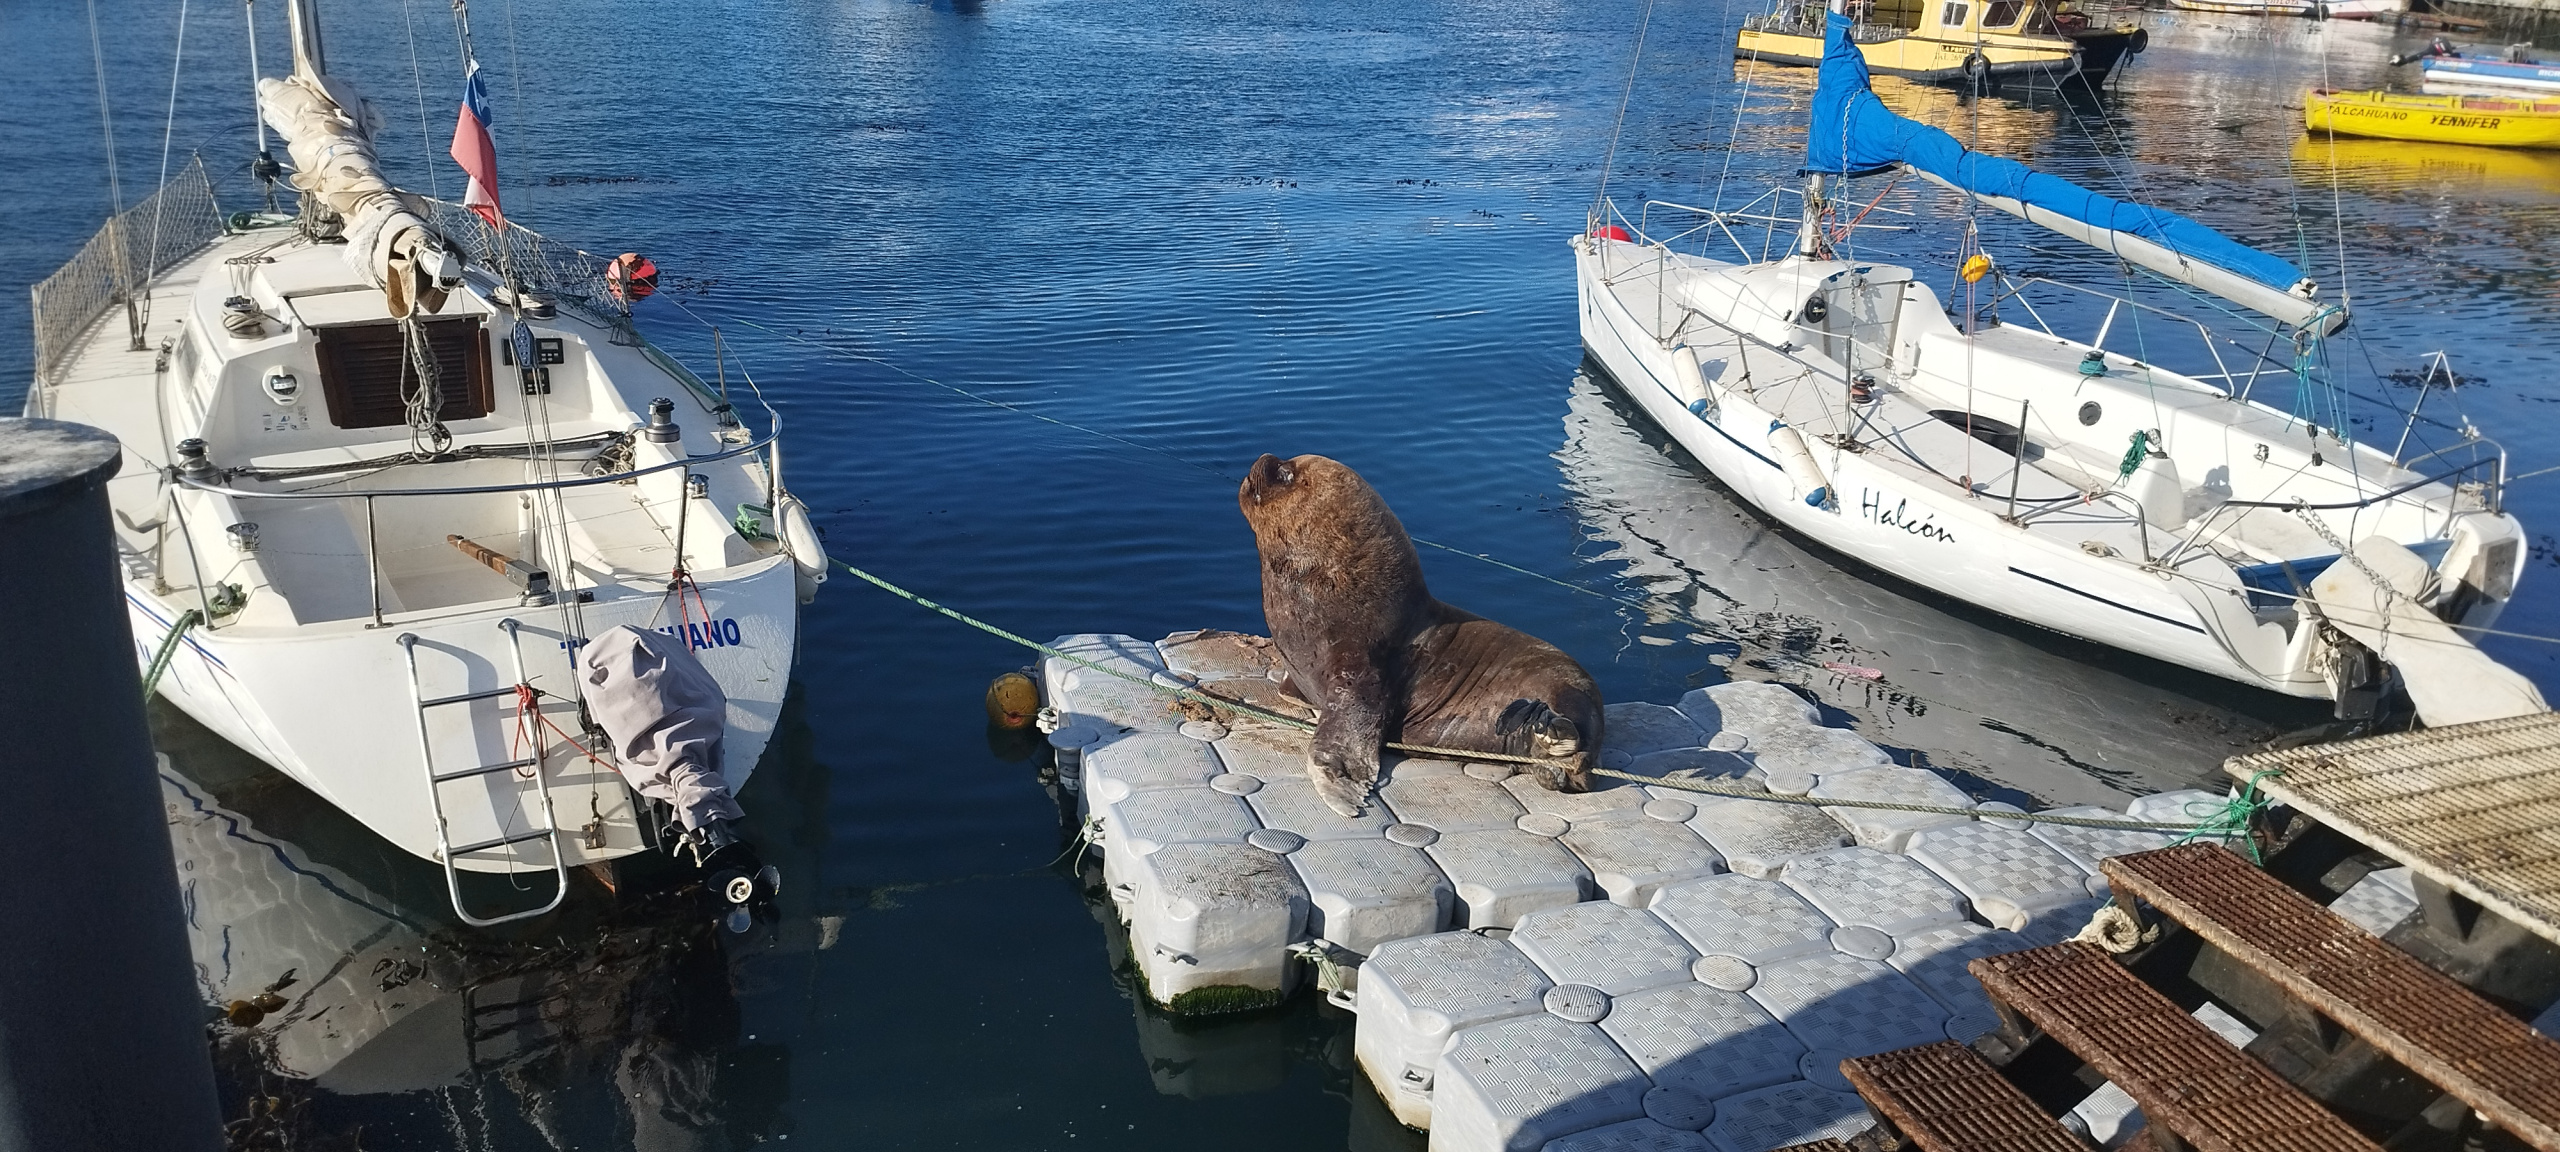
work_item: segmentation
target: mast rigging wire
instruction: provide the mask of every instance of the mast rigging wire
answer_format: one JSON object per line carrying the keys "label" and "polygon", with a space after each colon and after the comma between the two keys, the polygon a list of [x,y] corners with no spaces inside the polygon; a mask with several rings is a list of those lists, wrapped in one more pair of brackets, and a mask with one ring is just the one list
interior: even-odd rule
{"label": "mast rigging wire", "polygon": [[1614,121],[1609,144],[1605,152],[1598,189],[1595,194],[1595,203],[1605,202],[1607,189],[1624,121],[1640,66],[1642,50],[1655,0],[1646,0],[1640,19],[1620,104]]}
{"label": "mast rigging wire", "polygon": [[[172,68],[169,99],[164,125],[163,147],[156,189],[165,189],[174,130],[174,120],[183,61],[184,44],[189,12],[189,0],[181,0]],[[165,200],[155,192],[152,200],[154,209],[150,243],[146,252],[145,290],[140,301],[139,322],[147,329],[151,300],[147,287],[155,278]]]}
{"label": "mast rigging wire", "polygon": [[423,87],[423,77],[417,47],[412,0],[402,0],[404,29],[413,73],[413,89],[421,131],[424,165],[429,179],[431,197],[442,200],[437,160]]}

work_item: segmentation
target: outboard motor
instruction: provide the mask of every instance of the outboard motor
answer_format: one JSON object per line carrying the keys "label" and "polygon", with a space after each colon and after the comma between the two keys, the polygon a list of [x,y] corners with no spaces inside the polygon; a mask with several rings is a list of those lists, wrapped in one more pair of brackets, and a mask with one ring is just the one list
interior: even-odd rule
{"label": "outboard motor", "polygon": [[722,772],[726,695],[683,639],[622,624],[595,637],[583,649],[584,696],[591,714],[613,743],[620,773],[641,796],[669,807],[673,815],[669,850],[692,861],[723,908],[724,921],[732,931],[744,931],[752,921],[751,907],[769,903],[779,891],[779,870],[762,862],[754,847],[735,832],[734,822],[744,817]]}

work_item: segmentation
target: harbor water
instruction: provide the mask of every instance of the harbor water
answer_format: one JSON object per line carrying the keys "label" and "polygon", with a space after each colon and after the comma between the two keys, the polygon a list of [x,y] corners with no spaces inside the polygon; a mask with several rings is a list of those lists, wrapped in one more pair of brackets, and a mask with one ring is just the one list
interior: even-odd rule
{"label": "harbor water", "polygon": [[[719,336],[785,417],[785,470],[840,558],[1022,634],[1262,630],[1258,567],[1234,488],[1256,454],[1325,453],[1358,468],[1417,536],[1435,595],[1552,640],[1585,663],[1610,699],[1665,701],[1730,678],[1792,684],[1897,758],[2021,806],[2105,802],[2217,781],[2222,758],[2329,718],[2326,706],[2278,698],[2017,625],[1850,567],[1757,518],[1581,365],[1569,248],[1605,168],[1614,200],[1736,207],[1795,178],[1812,75],[1729,59],[1743,4],[1654,5],[1631,85],[1629,55],[1644,5],[809,0],[657,6],[485,0],[471,10],[511,217],[587,249],[647,253],[666,276],[639,316],[654,341],[700,365]],[[786,878],[776,920],[732,937],[683,905],[586,893],[573,911],[520,933],[454,927],[438,875],[167,707],[153,712],[207,1001],[277,989],[312,1006],[216,1031],[236,1147],[723,1149],[782,1142],[874,1148],[1417,1148],[1352,1069],[1350,1017],[1305,997],[1261,1016],[1182,1022],[1139,1005],[1114,967],[1035,743],[988,732],[979,693],[1034,655],[839,575],[805,612],[798,672],[777,738],[743,797],[752,834]],[[2296,262],[2356,308],[2327,365],[2351,396],[2304,393],[2279,369],[2256,385],[2388,447],[2424,385],[2426,417],[2496,437],[2519,475],[2560,463],[2560,155],[2303,138],[2301,90],[2415,83],[2385,60],[2425,41],[2376,26],[2149,12],[2150,46],[2101,92],[1967,94],[1879,79],[1885,102],[1997,154],[2197,218]],[[0,78],[0,406],[15,412],[31,363],[26,289],[72,254],[111,209],[86,10],[55,3],[0,15],[13,64]],[[177,0],[145,0],[98,14],[123,201],[201,152],[226,210],[260,207],[239,9],[194,4],[173,90]],[[462,80],[448,5],[329,5],[330,70],[361,82],[381,117],[386,161],[406,185],[458,200],[461,176],[444,156]],[[2518,481],[2506,499],[2539,544],[2489,651],[2559,694],[2560,528],[2560,473]],[[1968,206],[1925,184],[1874,179],[1847,194],[1869,214],[1857,254],[1909,263],[1944,294]],[[2013,273],[2119,287],[2112,262],[1986,215],[1986,241]],[[2035,296],[2056,329],[2085,338],[2104,306]],[[285,61],[281,12],[261,10],[261,59]],[[2439,349],[2461,384],[2425,383]],[[2199,300],[2145,298],[2211,321]],[[2170,347],[2173,321],[2132,336]],[[384,770],[410,770],[390,733]]]}

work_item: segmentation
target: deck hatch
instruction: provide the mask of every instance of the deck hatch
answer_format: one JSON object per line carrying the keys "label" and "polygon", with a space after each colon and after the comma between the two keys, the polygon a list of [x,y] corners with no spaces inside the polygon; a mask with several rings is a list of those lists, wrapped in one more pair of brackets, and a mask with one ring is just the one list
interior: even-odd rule
{"label": "deck hatch", "polygon": [[[402,398],[403,383],[411,383],[400,326],[393,323],[376,323],[315,328],[324,394],[332,423],[341,429],[405,425],[407,408]],[[474,316],[420,321],[438,368],[444,400],[438,416],[448,422],[482,418],[490,413],[493,403],[489,356],[479,317]]]}

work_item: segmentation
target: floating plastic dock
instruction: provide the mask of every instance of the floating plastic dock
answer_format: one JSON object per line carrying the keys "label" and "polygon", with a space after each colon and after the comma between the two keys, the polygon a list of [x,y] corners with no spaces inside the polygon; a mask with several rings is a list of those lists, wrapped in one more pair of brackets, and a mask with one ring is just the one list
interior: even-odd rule
{"label": "floating plastic dock", "polygon": [[[1356,819],[1326,809],[1304,775],[1302,733],[1049,657],[1041,666],[1061,781],[1074,788],[1148,996],[1176,1013],[1239,1010],[1279,1001],[1314,970],[1336,1002],[1356,1008],[1355,1056],[1394,1114],[1444,1151],[1648,1149],[1753,1152],[1864,1131],[1870,1118],[1837,1068],[1842,1059],[1992,1031],[1999,1022],[1965,965],[1974,958],[2053,942],[2079,931],[2108,892],[2099,859],[2168,845],[2167,834],[2026,822],[2004,805],[1981,805],[1934,772],[1903,767],[1778,684],[1730,683],[1689,692],[1677,705],[1611,704],[1604,767],[1800,797],[1909,803],[1968,810],[1964,815],[1762,802],[1646,784],[1559,795],[1499,764],[1391,759],[1378,801]],[[1209,631],[1173,634],[1157,644],[1106,633],[1063,636],[1052,647],[1125,674],[1286,713],[1274,648],[1263,638]],[[2192,790],[2136,800],[2132,818],[2190,823],[2223,809],[2223,797]],[[2081,806],[2056,812],[2108,819],[2129,814]]]}

